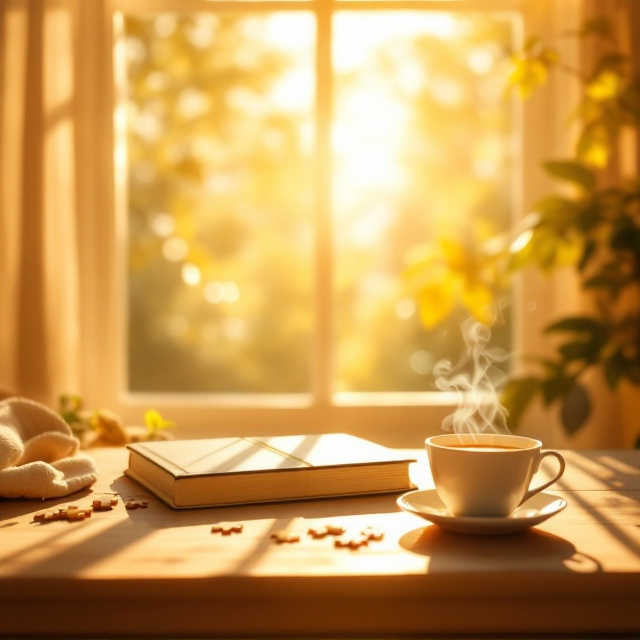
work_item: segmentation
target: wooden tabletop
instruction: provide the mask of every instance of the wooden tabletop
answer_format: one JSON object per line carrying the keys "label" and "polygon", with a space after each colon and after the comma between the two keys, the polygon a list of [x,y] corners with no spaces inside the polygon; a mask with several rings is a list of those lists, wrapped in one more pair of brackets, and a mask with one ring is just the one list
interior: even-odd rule
{"label": "wooden tabletop", "polygon": [[[567,508],[536,527],[515,535],[478,537],[450,533],[398,508],[394,495],[182,511],[173,511],[122,474],[128,452],[115,448],[90,451],[101,469],[100,481],[88,491],[64,499],[43,501],[0,500],[0,636],[16,638],[37,636],[86,637],[142,636],[151,637],[379,637],[505,634],[522,635],[640,637],[640,451],[563,451],[568,465],[564,477],[548,491],[566,499]],[[336,548],[331,537],[315,539],[305,533],[298,542],[278,543],[271,533],[293,526],[301,531],[330,522],[356,531],[368,526],[380,529],[385,537],[356,549]],[[86,508],[99,496],[119,499],[112,510],[95,512],[85,521],[34,522],[34,513],[71,504]],[[413,478],[421,488],[433,488],[424,453],[419,450]],[[221,522],[241,522],[242,533],[212,533],[212,525]],[[124,502],[133,498],[147,500],[148,508],[127,509]]]}

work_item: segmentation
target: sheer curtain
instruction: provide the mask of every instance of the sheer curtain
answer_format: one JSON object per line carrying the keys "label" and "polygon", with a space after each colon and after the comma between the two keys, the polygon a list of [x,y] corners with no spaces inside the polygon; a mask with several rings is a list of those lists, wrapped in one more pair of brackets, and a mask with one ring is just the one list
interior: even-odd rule
{"label": "sheer curtain", "polygon": [[95,57],[99,41],[90,38],[91,25],[100,24],[103,3],[92,0],[3,0],[0,6],[0,269],[2,276],[0,294],[0,386],[4,391],[26,396],[53,404],[61,392],[75,392],[81,388],[81,263],[86,225],[82,217],[94,214],[83,207],[91,200],[86,195],[96,169],[88,160],[86,136],[91,134],[91,110],[87,100],[87,66],[83,59]]}
{"label": "sheer curtain", "polygon": [[[107,0],[1,0],[0,5],[0,325],[0,387],[54,405],[60,392],[83,392],[83,386],[99,384],[100,366],[82,346],[100,341],[100,311],[118,303],[113,291],[96,291],[94,275],[99,269],[115,271],[113,213],[111,57]],[[629,48],[640,43],[640,3],[635,0],[572,0],[568,4],[589,14],[609,13],[620,32],[618,41]],[[532,1],[532,5],[565,8],[564,1]],[[637,140],[631,154],[633,163],[637,163]],[[576,10],[575,24],[581,20]]]}

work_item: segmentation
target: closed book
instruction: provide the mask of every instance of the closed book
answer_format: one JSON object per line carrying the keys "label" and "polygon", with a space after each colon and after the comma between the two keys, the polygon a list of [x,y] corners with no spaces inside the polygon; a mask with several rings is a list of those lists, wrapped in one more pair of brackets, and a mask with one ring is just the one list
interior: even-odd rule
{"label": "closed book", "polygon": [[138,482],[173,508],[193,508],[398,492],[413,488],[408,469],[415,458],[361,438],[346,434],[320,434],[265,437],[232,437],[211,439],[151,441],[128,445],[129,461],[125,474]]}

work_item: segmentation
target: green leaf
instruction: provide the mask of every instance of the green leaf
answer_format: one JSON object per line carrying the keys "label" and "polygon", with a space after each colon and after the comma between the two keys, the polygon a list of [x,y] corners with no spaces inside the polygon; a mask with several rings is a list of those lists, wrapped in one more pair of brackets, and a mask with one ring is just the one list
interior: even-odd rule
{"label": "green leaf", "polygon": [[587,420],[591,412],[591,403],[588,392],[583,386],[575,381],[566,394],[561,407],[561,420],[564,431],[570,436],[574,434],[581,429]]}
{"label": "green leaf", "polygon": [[586,289],[599,289],[605,291],[614,298],[618,297],[622,289],[624,282],[617,276],[612,273],[605,273],[604,271],[584,281],[583,286]]}
{"label": "green leaf", "polygon": [[591,239],[592,231],[602,223],[605,217],[605,205],[595,198],[589,198],[588,200],[580,202],[576,207],[575,216],[575,222],[579,234],[582,239]]}
{"label": "green leaf", "polygon": [[593,335],[602,333],[605,329],[603,324],[591,317],[587,316],[574,316],[565,318],[550,324],[545,329],[545,333],[562,332],[568,332],[587,333]]}
{"label": "green leaf", "polygon": [[593,318],[586,316],[565,318],[552,324],[545,328],[545,333],[573,333],[578,334],[577,338],[560,346],[558,350],[565,362],[584,360],[590,363],[597,361],[601,350],[607,339],[607,327]]}
{"label": "green leaf", "polygon": [[616,299],[625,288],[630,285],[637,286],[637,279],[633,270],[629,268],[630,261],[620,259],[616,256],[615,259],[605,264],[589,278],[584,281],[583,286],[586,289],[599,289],[612,299]]}
{"label": "green leaf", "polygon": [[591,170],[579,162],[571,161],[547,161],[542,164],[546,171],[553,176],[573,183],[578,185],[586,190],[591,190],[595,185],[595,178]]}
{"label": "green leaf", "polygon": [[541,270],[545,272],[550,272],[557,266],[557,262],[559,250],[561,243],[560,237],[555,235],[544,235],[536,239],[532,247],[532,256]]}
{"label": "green leaf", "polygon": [[590,239],[585,243],[582,256],[577,266],[578,266],[579,271],[583,272],[586,268],[591,259],[596,253],[598,245],[594,240]]}
{"label": "green leaf", "polygon": [[509,414],[508,422],[511,428],[516,430],[523,416],[531,402],[540,388],[539,382],[536,378],[530,377],[511,379],[505,387],[500,398],[501,403],[507,410]]}
{"label": "green leaf", "polygon": [[587,85],[586,92],[589,98],[596,101],[601,102],[613,99],[621,92],[621,87],[623,83],[623,77],[618,73],[610,69],[606,69],[598,73]]}
{"label": "green leaf", "polygon": [[610,247],[614,250],[634,252],[637,252],[640,245],[640,229],[636,229],[633,224],[621,224],[618,229],[615,230],[610,241]]}
{"label": "green leaf", "polygon": [[560,370],[555,376],[543,380],[541,384],[542,395],[545,405],[548,406],[556,400],[566,394],[567,390],[573,382],[570,379],[566,378]]}
{"label": "green leaf", "polygon": [[146,411],[144,415],[145,423],[147,427],[147,431],[152,434],[159,430],[167,428],[173,426],[173,422],[164,419],[158,411],[150,409]]}
{"label": "green leaf", "polygon": [[83,401],[81,396],[77,394],[63,394],[59,396],[59,406],[61,411],[74,413],[80,411],[83,406]]}
{"label": "green leaf", "polygon": [[513,66],[512,70],[508,78],[508,86],[516,88],[518,94],[521,99],[527,99],[539,87],[546,83],[548,76],[547,64],[536,58],[523,57],[519,56],[514,58],[512,62]]}
{"label": "green leaf", "polygon": [[540,223],[547,222],[552,222],[557,223],[557,221],[566,219],[569,214],[574,214],[577,208],[575,201],[555,195],[551,195],[542,199],[535,204],[535,209],[541,217]]}
{"label": "green leaf", "polygon": [[79,413],[83,407],[83,401],[81,396],[76,394],[63,394],[59,396],[59,407],[58,411],[64,421],[71,425],[82,421]]}
{"label": "green leaf", "polygon": [[578,158],[586,164],[599,168],[603,168],[608,162],[611,152],[611,141],[608,129],[597,121],[595,124],[590,125],[583,130],[578,139],[576,146],[576,154]]}
{"label": "green leaf", "polygon": [[628,361],[619,350],[618,350],[604,362],[604,371],[605,379],[609,388],[613,391],[615,390],[619,382],[626,374],[628,367]]}
{"label": "green leaf", "polygon": [[552,360],[545,358],[539,358],[538,361],[545,371],[548,377],[557,376],[562,374],[562,366],[556,362]]}
{"label": "green leaf", "polygon": [[601,347],[601,344],[594,340],[584,341],[579,340],[563,344],[558,350],[563,357],[565,361],[569,362],[579,360],[584,360],[587,362],[592,363],[596,361]]}
{"label": "green leaf", "polygon": [[533,245],[529,242],[530,238],[529,232],[523,232],[514,242],[509,252],[507,263],[507,271],[512,272],[523,268],[532,261],[532,249]]}

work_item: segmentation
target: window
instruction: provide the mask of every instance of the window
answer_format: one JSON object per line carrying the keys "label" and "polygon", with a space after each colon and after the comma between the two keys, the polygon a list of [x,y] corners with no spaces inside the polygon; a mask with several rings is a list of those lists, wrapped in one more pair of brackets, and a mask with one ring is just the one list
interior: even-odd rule
{"label": "window", "polygon": [[[512,2],[487,3],[294,1],[224,2],[146,2],[112,2],[116,164],[114,201],[119,233],[115,256],[120,275],[112,294],[119,316],[110,365],[119,371],[116,393],[123,416],[150,404],[193,430],[348,430],[372,435],[437,430],[453,399],[435,390],[431,370],[440,358],[456,359],[462,350],[460,327],[467,314],[459,310],[434,330],[425,330],[402,273],[409,256],[425,242],[443,234],[472,242],[509,227],[521,203],[520,123],[513,105],[504,100],[505,56],[522,32],[522,16]],[[494,330],[493,341],[509,350],[515,345],[510,320]]]}

